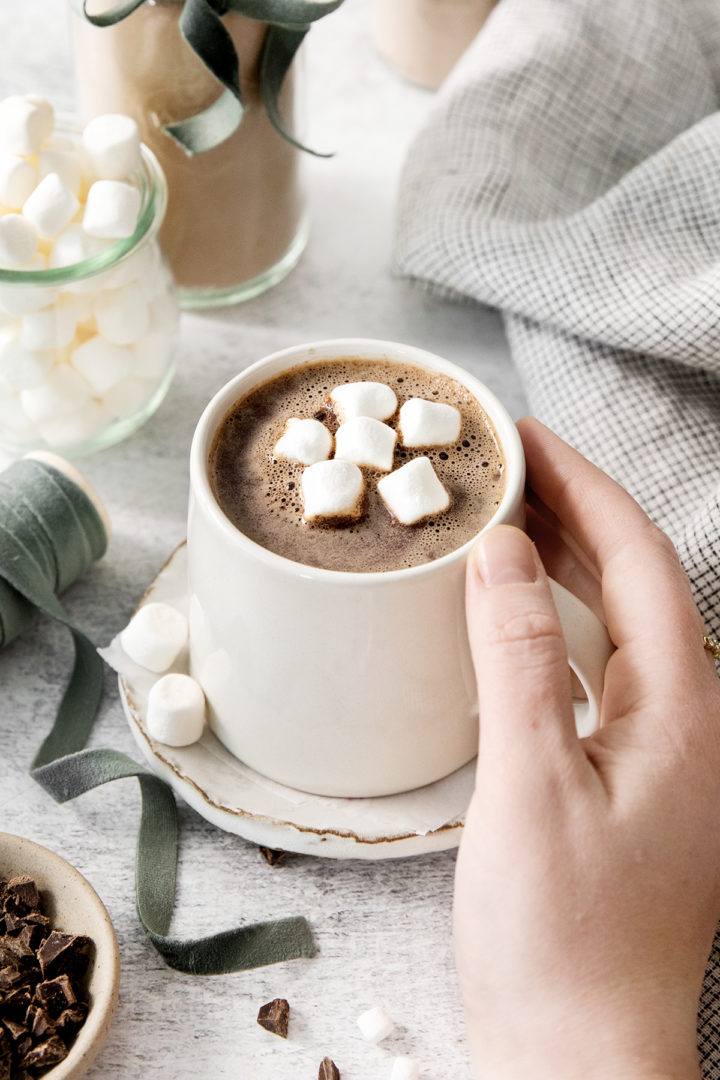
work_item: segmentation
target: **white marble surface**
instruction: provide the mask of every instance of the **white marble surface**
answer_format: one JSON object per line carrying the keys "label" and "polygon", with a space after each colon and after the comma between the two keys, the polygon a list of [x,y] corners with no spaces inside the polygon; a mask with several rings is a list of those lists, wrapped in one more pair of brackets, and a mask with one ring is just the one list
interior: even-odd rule
{"label": "white marble surface", "polygon": [[[135,781],[114,783],[58,808],[27,776],[28,763],[52,720],[69,663],[70,641],[53,626],[43,624],[0,654],[0,828],[27,836],[58,851],[82,871],[104,899],[118,932],[123,965],[120,1011],[90,1080],[173,1077],[177,1080],[313,1080],[324,1054],[335,1059],[345,1080],[379,1080],[389,1075],[392,1054],[408,1053],[420,1060],[422,1080],[467,1080],[470,1074],[451,950],[450,918],[454,856],[452,852],[378,863],[332,862],[298,855],[271,869],[252,845],[211,825],[181,804],[181,865],[174,933],[197,935],[245,921],[298,913],[309,917],[321,952],[316,958],[218,978],[193,978],[168,970],[148,943],[135,917],[133,890],[134,849],[139,803]],[[158,415],[128,442],[81,464],[107,504],[114,531],[108,555],[64,596],[69,612],[98,644],[104,644],[124,625],[143,590],[185,533],[187,455],[194,424],[210,395],[240,368],[276,348],[306,340],[354,334],[406,341],[440,352],[470,369],[500,394],[516,417],[523,412],[523,400],[496,313],[433,300],[389,275],[396,182],[405,147],[434,98],[402,82],[377,56],[372,45],[370,0],[347,0],[344,6],[313,29],[307,49],[311,143],[338,150],[333,160],[307,160],[313,228],[308,249],[294,273],[270,293],[242,306],[207,315],[183,315],[180,372]],[[61,0],[29,0],[0,7],[0,92],[39,90],[65,109],[73,106],[72,68],[65,9]],[[120,707],[115,679],[109,673],[104,703],[91,743],[137,754]],[[361,1011],[379,1001],[396,1020],[398,1032],[379,1047],[364,1043],[354,1020]],[[294,1011],[288,1042],[264,1032],[255,1022],[258,1006],[274,996],[287,996]]]}

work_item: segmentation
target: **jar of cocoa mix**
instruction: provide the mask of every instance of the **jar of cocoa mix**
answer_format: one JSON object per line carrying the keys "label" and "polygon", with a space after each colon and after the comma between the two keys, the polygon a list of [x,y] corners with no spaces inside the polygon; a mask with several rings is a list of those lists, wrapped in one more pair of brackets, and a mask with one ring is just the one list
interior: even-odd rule
{"label": "jar of cocoa mix", "polygon": [[437,89],[483,26],[498,0],[375,0],[374,15],[374,38],[377,49],[386,61],[408,81],[429,89]]}
{"label": "jar of cocoa mix", "polygon": [[[87,118],[104,113],[125,113],[137,120],[143,141],[156,153],[168,182],[168,208],[159,241],[176,281],[181,307],[199,307],[229,304],[255,296],[281,280],[297,262],[307,240],[306,202],[300,172],[301,151],[272,124],[263,100],[260,74],[262,51],[270,26],[222,5],[222,23],[237,53],[240,86],[244,111],[238,128],[220,143],[191,156],[163,129],[203,112],[218,99],[223,88],[184,38],[180,28],[183,0],[155,0],[141,4],[110,25],[94,25],[84,16],[82,0],[71,0],[79,107]],[[284,78],[277,101],[286,135],[297,137],[296,90],[298,61],[296,57]],[[116,0],[87,0],[86,11],[96,17],[117,8]]]}

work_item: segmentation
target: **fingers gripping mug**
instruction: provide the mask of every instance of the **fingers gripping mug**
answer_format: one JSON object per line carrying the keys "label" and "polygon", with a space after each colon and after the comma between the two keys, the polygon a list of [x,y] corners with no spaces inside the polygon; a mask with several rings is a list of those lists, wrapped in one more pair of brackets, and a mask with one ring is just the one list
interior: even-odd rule
{"label": "fingers gripping mug", "polygon": [[[468,551],[477,532],[499,522],[524,526],[525,463],[519,434],[503,406],[481,382],[446,360],[411,346],[364,339],[337,339],[282,350],[249,367],[216,394],[199,420],[191,450],[188,538],[191,671],[206,693],[210,725],[228,749],[253,769],[291,787],[322,795],[365,797],[411,790],[447,775],[474,757],[477,745],[477,693],[465,622],[464,579]],[[327,393],[342,382],[375,379],[392,385],[400,399],[458,400],[464,423],[455,445],[423,452],[461,484],[446,515],[438,514],[425,530],[400,525],[373,494],[362,528],[335,529],[302,523],[298,490],[301,467],[278,462],[271,451],[284,426],[280,417],[314,416],[328,422]],[[596,727],[605,666],[612,648],[603,625],[578,599],[552,583],[572,666],[589,699],[577,729],[585,735]],[[474,520],[462,493],[463,472],[484,509]],[[413,454],[399,448],[393,469]],[[240,467],[225,485],[223,469],[234,469]]]}

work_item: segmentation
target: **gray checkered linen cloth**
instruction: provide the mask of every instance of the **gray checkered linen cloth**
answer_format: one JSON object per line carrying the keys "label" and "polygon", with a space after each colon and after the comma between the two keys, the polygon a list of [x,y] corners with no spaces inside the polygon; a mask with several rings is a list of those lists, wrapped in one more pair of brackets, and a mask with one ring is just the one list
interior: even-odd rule
{"label": "gray checkered linen cloth", "polygon": [[[410,147],[400,184],[395,255],[396,271],[447,295],[494,306],[502,310],[512,354],[533,412],[622,483],[672,538],[692,582],[697,602],[710,632],[720,636],[720,6],[717,0],[503,0],[439,93],[428,119]],[[717,938],[706,978],[699,1018],[699,1040],[706,1078],[720,1080],[720,942]]]}

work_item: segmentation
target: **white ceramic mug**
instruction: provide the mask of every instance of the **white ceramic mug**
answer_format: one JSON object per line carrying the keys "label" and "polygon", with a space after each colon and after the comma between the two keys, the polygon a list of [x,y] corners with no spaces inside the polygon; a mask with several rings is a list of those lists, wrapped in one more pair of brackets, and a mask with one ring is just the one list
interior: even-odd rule
{"label": "white ceramic mug", "polygon": [[[296,365],[343,357],[395,360],[450,376],[470,389],[491,420],[506,461],[506,491],[489,525],[501,522],[524,526],[525,461],[517,429],[501,403],[482,383],[450,362],[413,346],[363,339],[338,339],[284,349],[247,368],[216,394],[199,420],[191,450],[188,536],[191,672],[205,689],[211,726],[221,741],[242,761],[267,777],[303,791],[334,796],[376,796],[411,790],[447,775],[472,759],[477,747],[477,692],[465,623],[464,576],[470,542],[435,561],[415,567],[377,573],[331,571],[300,564],[270,552],[242,534],[219,508],[208,481],[208,458],[215,433],[231,407],[254,388]],[[554,587],[572,666],[586,690],[588,701],[581,734],[596,726],[605,665],[612,649],[604,627],[591,611],[559,586]]]}

